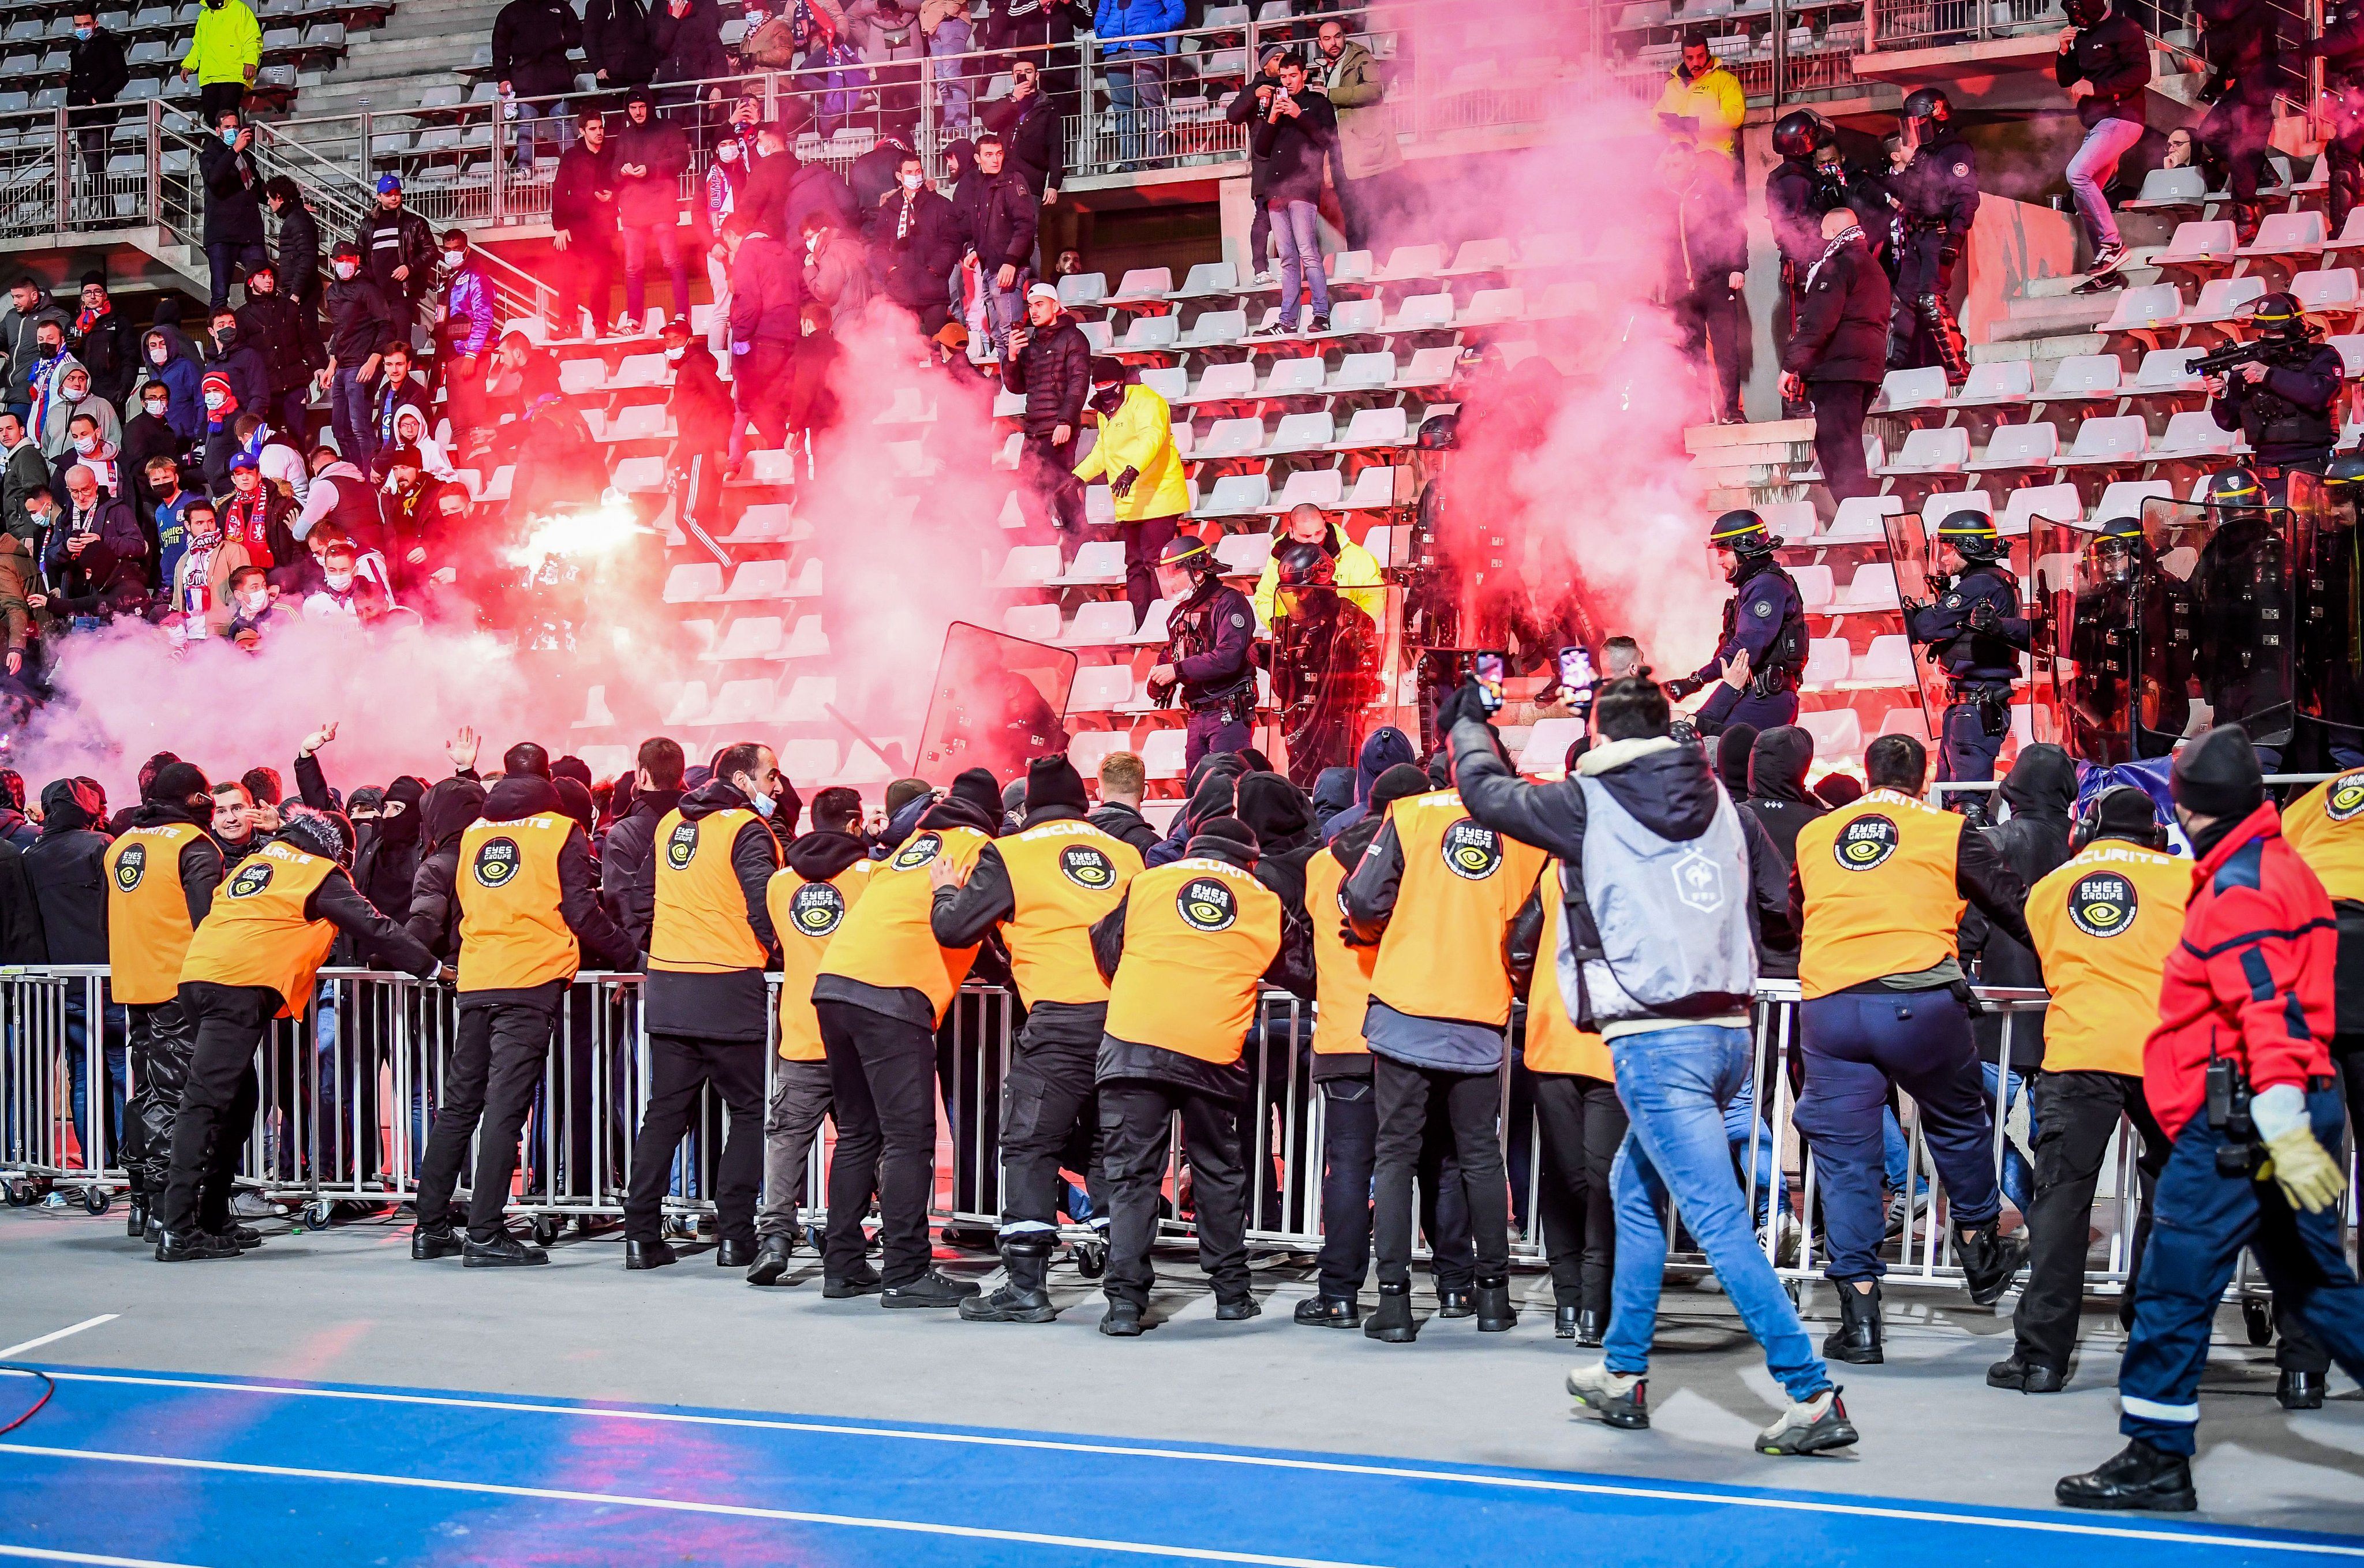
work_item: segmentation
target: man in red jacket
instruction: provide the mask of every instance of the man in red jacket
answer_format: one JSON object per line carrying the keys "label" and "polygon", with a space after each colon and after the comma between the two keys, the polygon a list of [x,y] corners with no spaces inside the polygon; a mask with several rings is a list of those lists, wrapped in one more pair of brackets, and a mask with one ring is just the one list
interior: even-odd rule
{"label": "man in red jacket", "polygon": [[2094,1471],[2064,1478],[2055,1488],[2058,1502],[2074,1507],[2190,1511],[2197,1507],[2188,1464],[2195,1447],[2199,1386],[2216,1311],[2242,1248],[2252,1248],[2284,1311],[2295,1311],[2350,1373],[2364,1378],[2364,1293],[2345,1260],[2338,1199],[2346,1184],[2337,1162],[2345,1121],[2330,1059],[2336,933],[2332,907],[2320,882],[2284,840],[2250,743],[2238,726],[2220,726],[2177,755],[2169,779],[2179,817],[2198,858],[2180,943],[2166,961],[2158,1024],[2145,1046],[2146,1098],[2173,1147],[2155,1191],[2155,1221],[2141,1268],[2142,1288],[2119,1379],[2125,1449]]}

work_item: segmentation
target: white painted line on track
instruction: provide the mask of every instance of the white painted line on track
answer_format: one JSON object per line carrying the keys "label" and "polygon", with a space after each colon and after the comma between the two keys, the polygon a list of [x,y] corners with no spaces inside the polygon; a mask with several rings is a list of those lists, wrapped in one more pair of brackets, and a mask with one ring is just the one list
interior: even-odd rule
{"label": "white painted line on track", "polygon": [[316,1481],[337,1482],[613,1507],[625,1507],[778,1522],[792,1522],[1055,1547],[1152,1557],[1260,1565],[1264,1568],[1373,1568],[1369,1564],[938,1523],[629,1495],[535,1487],[367,1472],[354,1472],[188,1458],[0,1443],[0,1452],[54,1459],[90,1461]]}
{"label": "white painted line on track", "polygon": [[0,1361],[20,1353],[63,1339],[69,1336],[116,1319],[120,1315],[109,1313],[99,1315],[47,1334],[0,1349]]}
{"label": "white painted line on track", "polygon": [[326,1399],[816,1434],[1141,1459],[1158,1459],[1523,1491],[1943,1524],[2197,1547],[2229,1547],[2336,1558],[2364,1559],[2364,1546],[2265,1538],[2231,1532],[2109,1526],[2063,1518],[2010,1518],[1822,1498],[1736,1495],[1689,1490],[1674,1485],[1631,1485],[1425,1469],[1418,1466],[973,1433],[930,1431],[753,1417],[724,1417],[699,1413],[625,1409],[312,1386],[284,1386],[155,1376],[52,1371],[56,1380]]}
{"label": "white painted line on track", "polygon": [[153,1560],[0,1543],[0,1559],[15,1559],[84,1565],[92,1565],[95,1568],[190,1568],[186,1565]]}

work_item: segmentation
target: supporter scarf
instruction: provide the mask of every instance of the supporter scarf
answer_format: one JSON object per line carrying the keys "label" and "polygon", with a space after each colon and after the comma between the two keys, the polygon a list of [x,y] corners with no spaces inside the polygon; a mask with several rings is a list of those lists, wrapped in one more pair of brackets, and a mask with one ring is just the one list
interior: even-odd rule
{"label": "supporter scarf", "polygon": [[1864,232],[1858,225],[1850,227],[1828,241],[1822,253],[1807,272],[1802,290],[1811,290],[1818,273],[1828,261],[1851,241],[1864,239]]}
{"label": "supporter scarf", "polygon": [[111,313],[111,306],[104,306],[95,308],[86,307],[78,312],[75,329],[78,336],[86,335],[99,319]]}

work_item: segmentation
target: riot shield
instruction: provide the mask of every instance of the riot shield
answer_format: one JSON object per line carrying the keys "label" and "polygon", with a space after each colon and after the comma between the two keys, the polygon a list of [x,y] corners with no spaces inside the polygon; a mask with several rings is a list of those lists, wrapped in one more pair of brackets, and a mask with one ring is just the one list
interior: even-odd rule
{"label": "riot shield", "polygon": [[[1882,520],[1900,599],[1906,604],[1934,602],[1938,595],[1930,580],[1933,550],[1923,517],[1918,512],[1886,516]],[[1942,739],[1946,694],[1945,677],[1928,662],[1925,647],[1916,640],[1912,643],[1912,665],[1916,694],[1930,740]],[[1908,639],[1912,630],[1909,608],[1904,618]]]}
{"label": "riot shield", "polygon": [[[2239,723],[2256,745],[2279,747],[2288,742],[2293,723],[2292,656],[2296,633],[2295,575],[2286,508],[2213,506],[2151,500],[2144,507],[2145,540],[2155,555],[2170,614],[2180,599],[2188,621],[2188,678],[2208,708],[2208,725]],[[2157,651],[2157,677],[2164,683],[2175,675],[2173,642]]]}
{"label": "riot shield", "polygon": [[965,623],[948,628],[921,733],[914,775],[936,786],[948,785],[962,770],[981,766],[1006,779],[1035,757],[1065,753],[1069,740],[1063,719],[1078,660],[1075,653]]}
{"label": "riot shield", "polygon": [[[2190,716],[2191,647],[2190,596],[2181,580],[2165,570],[2146,537],[2103,537],[2072,523],[2038,521],[2031,528],[2034,592],[2044,616],[2037,631],[2039,706],[2049,710],[2049,738],[2081,760],[2105,765],[2169,753]],[[2158,526],[2167,534],[2206,526],[2162,517]],[[2187,572],[2198,548],[2177,546],[2191,552],[2173,562]]]}
{"label": "riot shield", "polygon": [[2292,539],[2296,561],[2299,628],[2294,654],[2298,711],[2322,725],[2334,760],[2364,750],[2364,604],[2358,592],[2364,584],[2364,539],[2359,539],[2358,511],[2351,486],[2329,487],[2313,474],[2292,474],[2288,484]]}

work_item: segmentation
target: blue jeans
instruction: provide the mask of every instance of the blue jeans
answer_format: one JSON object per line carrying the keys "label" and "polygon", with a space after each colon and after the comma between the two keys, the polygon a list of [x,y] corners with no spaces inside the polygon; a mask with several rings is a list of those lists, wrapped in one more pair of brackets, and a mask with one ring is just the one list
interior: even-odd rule
{"label": "blue jeans", "polygon": [[[2220,1298],[2244,1246],[2251,1248],[2281,1310],[2296,1313],[2350,1375],[2364,1379],[2364,1292],[2346,1261],[2341,1207],[2309,1215],[2292,1207],[2273,1181],[2217,1173],[2214,1158],[2222,1135],[2207,1126],[2203,1111],[2180,1131],[2156,1188],[2154,1219],[2142,1261],[2134,1326],[2120,1369],[2121,1432],[2162,1450],[2189,1456],[2195,1451],[2199,1390]],[[2316,1139],[2338,1160],[2346,1120],[2339,1092],[2328,1086],[2307,1095],[2307,1109]]]}
{"label": "blue jeans", "polygon": [[[1905,1138],[1894,1110],[1883,1105],[1882,1113],[1883,1174],[1887,1189],[1894,1194],[1904,1191],[1911,1163],[1909,1140]],[[1925,1172],[1913,1177],[1913,1192],[1924,1195],[1929,1187]]]}
{"label": "blue jeans", "polygon": [[1744,1175],[1744,1192],[1753,1194],[1753,1222],[1761,1226],[1767,1218],[1768,1197],[1775,1207],[1787,1209],[1786,1181],[1775,1157],[1775,1134],[1771,1128],[1759,1122],[1756,1115],[1754,1074],[1744,1076],[1735,1094],[1724,1108],[1723,1122],[1735,1168],[1745,1171],[1750,1161],[1750,1140],[1755,1140],[1753,1175]]}
{"label": "blue jeans", "polygon": [[1283,329],[1293,329],[1297,324],[1300,289],[1310,289],[1312,314],[1326,317],[1332,308],[1319,241],[1319,212],[1314,205],[1304,201],[1274,201],[1269,204],[1275,235],[1278,240],[1281,289],[1279,322]]}
{"label": "blue jeans", "polygon": [[72,1116],[83,1169],[95,1169],[121,1164],[124,1116],[128,1082],[128,1014],[120,1004],[102,1005],[103,1052],[110,1112],[104,1149],[95,1149],[88,1116],[88,1066],[87,982],[70,981],[64,998],[65,1038]]}
{"label": "blue jeans", "polygon": [[1809,1399],[1829,1386],[1829,1378],[1764,1251],[1756,1245],[1734,1169],[1726,1113],[1748,1086],[1755,1052],[1749,1029],[1702,1025],[1623,1037],[1612,1043],[1618,1095],[1632,1121],[1612,1165],[1617,1234],[1611,1323],[1605,1340],[1605,1363],[1621,1375],[1646,1373],[1667,1247],[1660,1213],[1668,1193],[1689,1232],[1700,1241],[1744,1324],[1765,1349],[1768,1370],[1794,1400]]}
{"label": "blue jeans", "polygon": [[[2003,1149],[2001,1184],[2004,1195],[2024,1217],[2033,1203],[2034,1173],[2026,1158],[2006,1134]],[[1981,1062],[1980,1071],[1988,1106],[1993,1106],[1997,1092],[1998,1075],[2002,1070],[1996,1063]],[[2009,1074],[2005,1114],[2019,1101],[2025,1081],[2015,1070]],[[2031,1105],[2029,1141],[2032,1147],[2037,1135]]]}
{"label": "blue jeans", "polygon": [[1007,354],[1009,331],[1023,317],[1025,311],[1025,294],[1034,278],[1030,267],[1017,267],[1011,288],[1005,290],[999,288],[997,282],[999,263],[981,261],[981,276],[986,296],[986,312],[995,355]]}
{"label": "blue jeans", "polygon": [[[1165,66],[1164,54],[1130,51],[1109,56],[1104,65],[1110,110],[1114,120],[1117,159],[1121,164],[1132,165],[1145,157],[1155,156],[1159,131],[1154,122],[1163,117],[1165,96]],[[1144,129],[1143,120],[1153,122]]]}
{"label": "blue jeans", "polygon": [[205,245],[209,270],[209,309],[219,310],[228,302],[229,287],[236,276],[255,267],[270,264],[268,250],[262,241],[207,240]]}
{"label": "blue jeans", "polygon": [[340,454],[366,473],[375,454],[375,426],[372,415],[372,386],[358,376],[358,366],[340,365],[335,372],[330,390],[331,421]]}
{"label": "blue jeans", "polygon": [[2139,121],[2103,117],[2088,129],[2080,147],[2067,164],[2066,177],[2077,206],[2097,248],[2119,244],[2122,236],[2102,189],[2115,172],[2122,157],[2140,140],[2145,128]]}
{"label": "blue jeans", "polygon": [[[959,73],[964,68],[957,63],[938,67],[937,89],[942,121],[947,131],[966,132],[971,117],[971,90],[968,81]],[[938,60],[968,52],[972,39],[972,25],[965,18],[946,18],[928,39],[928,54]]]}
{"label": "blue jeans", "polygon": [[[515,103],[516,116],[514,126],[516,166],[520,170],[530,170],[537,155],[538,143],[548,140],[563,150],[569,140],[565,100],[543,104],[519,100]],[[535,123],[538,117],[542,123],[538,134]]]}

